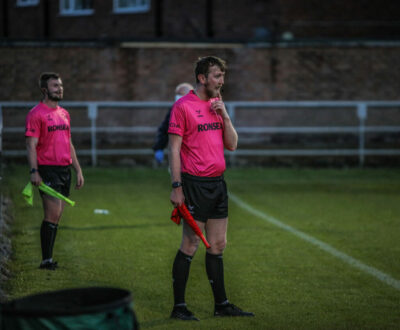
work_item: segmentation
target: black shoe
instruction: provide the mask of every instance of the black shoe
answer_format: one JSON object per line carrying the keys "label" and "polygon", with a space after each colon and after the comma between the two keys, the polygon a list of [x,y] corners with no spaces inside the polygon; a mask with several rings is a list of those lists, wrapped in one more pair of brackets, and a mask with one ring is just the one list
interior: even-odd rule
{"label": "black shoe", "polygon": [[198,321],[200,320],[196,318],[192,312],[188,310],[186,306],[175,306],[172,311],[170,317],[173,318],[188,321],[192,320],[194,321]]}
{"label": "black shoe", "polygon": [[250,316],[254,316],[254,314],[250,312],[246,312],[242,310],[238,307],[230,303],[226,303],[228,304],[219,305],[215,305],[214,317],[215,316]]}
{"label": "black shoe", "polygon": [[57,262],[54,262],[48,261],[43,263],[41,263],[39,267],[40,269],[55,270],[58,266]]}

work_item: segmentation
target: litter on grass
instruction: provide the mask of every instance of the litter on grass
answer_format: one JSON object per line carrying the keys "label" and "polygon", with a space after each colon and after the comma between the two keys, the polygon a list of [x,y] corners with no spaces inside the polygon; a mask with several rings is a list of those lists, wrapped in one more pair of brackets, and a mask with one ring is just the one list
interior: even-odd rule
{"label": "litter on grass", "polygon": [[110,213],[109,210],[105,209],[94,209],[94,214],[103,214],[108,215]]}

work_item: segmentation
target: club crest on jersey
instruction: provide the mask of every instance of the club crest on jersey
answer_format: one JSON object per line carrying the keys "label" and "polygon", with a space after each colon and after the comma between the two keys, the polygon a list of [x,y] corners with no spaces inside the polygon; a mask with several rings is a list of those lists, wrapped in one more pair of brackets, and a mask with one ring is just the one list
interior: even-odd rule
{"label": "club crest on jersey", "polygon": [[49,121],[53,121],[53,119],[49,113],[46,118],[48,122]]}
{"label": "club crest on jersey", "polygon": [[195,111],[197,115],[197,117],[203,117],[202,113],[201,115],[201,110],[199,109],[200,110],[195,110]]}
{"label": "club crest on jersey", "polygon": [[191,214],[193,214],[194,210],[194,205],[188,205],[188,209]]}

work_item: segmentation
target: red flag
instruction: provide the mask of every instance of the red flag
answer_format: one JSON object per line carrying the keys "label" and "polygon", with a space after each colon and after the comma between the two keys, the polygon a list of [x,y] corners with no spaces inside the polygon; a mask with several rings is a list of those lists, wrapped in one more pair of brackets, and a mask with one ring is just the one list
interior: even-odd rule
{"label": "red flag", "polygon": [[180,224],[181,220],[181,214],[180,216],[179,211],[177,207],[175,207],[172,212],[171,216],[171,220],[175,222],[178,226]]}
{"label": "red flag", "polygon": [[197,235],[198,235],[203,242],[207,249],[211,247],[209,243],[207,241],[204,236],[193,217],[188,210],[185,204],[181,204],[183,205],[174,208],[171,215],[171,220],[178,224],[179,225],[181,221],[182,216],[184,219],[189,225],[195,233]]}

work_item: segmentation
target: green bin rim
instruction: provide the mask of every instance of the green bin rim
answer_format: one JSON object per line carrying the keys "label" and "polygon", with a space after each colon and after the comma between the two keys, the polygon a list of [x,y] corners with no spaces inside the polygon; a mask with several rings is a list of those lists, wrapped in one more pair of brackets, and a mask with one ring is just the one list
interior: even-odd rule
{"label": "green bin rim", "polygon": [[[131,307],[132,301],[132,297],[130,291],[124,289],[107,287],[91,287],[87,288],[80,288],[64,289],[55,291],[51,291],[30,295],[25,297],[12,300],[1,305],[0,311],[3,315],[25,317],[47,317],[81,315],[86,314],[112,312],[113,310],[124,307]],[[64,298],[83,297],[93,299],[99,294],[106,295],[111,301],[101,301],[97,302],[93,300],[94,304],[83,306],[82,305],[76,306],[67,306],[72,302],[67,300],[63,300],[64,304],[55,304],[51,305],[51,301],[55,302],[57,299]],[[38,303],[46,301],[46,298],[49,304],[45,309],[40,307]]]}

